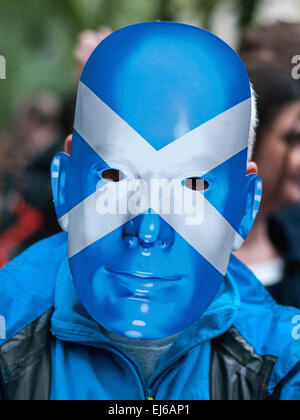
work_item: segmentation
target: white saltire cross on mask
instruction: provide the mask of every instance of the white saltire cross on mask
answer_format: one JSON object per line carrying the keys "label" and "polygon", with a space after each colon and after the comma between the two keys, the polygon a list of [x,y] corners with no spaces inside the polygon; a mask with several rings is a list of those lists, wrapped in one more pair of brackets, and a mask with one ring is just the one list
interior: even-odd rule
{"label": "white saltire cross on mask", "polygon": [[[209,172],[248,147],[248,143],[251,115],[251,98],[242,102],[157,151],[140,135],[121,118],[84,84],[80,82],[78,94],[75,123],[74,128],[89,145],[111,168],[115,168],[118,162],[125,162],[134,172],[136,177],[144,179],[162,177],[175,180],[179,175],[183,175],[187,167],[190,174],[194,172],[198,174],[200,167],[202,175]],[[203,195],[199,193],[203,206],[204,222],[196,226],[185,224],[185,215],[173,214],[163,214],[159,208],[153,208],[166,222],[224,276],[226,272],[230,253],[235,242],[241,246],[243,239],[223,216]],[[84,249],[126,223],[138,215],[128,214],[114,214],[100,215],[97,209],[97,201],[102,193],[100,189],[76,206],[60,219],[60,224],[64,229],[68,224],[69,238],[69,259]],[[89,230],[80,223],[83,214],[88,215],[91,221]],[[216,243],[220,244],[222,252],[216,252]],[[223,146],[226,138],[226,147]]]}

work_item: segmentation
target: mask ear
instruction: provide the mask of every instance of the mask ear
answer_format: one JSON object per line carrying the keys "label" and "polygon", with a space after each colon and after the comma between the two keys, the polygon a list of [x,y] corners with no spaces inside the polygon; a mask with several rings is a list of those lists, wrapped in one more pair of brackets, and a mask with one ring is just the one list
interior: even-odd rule
{"label": "mask ear", "polygon": [[256,174],[251,174],[246,177],[246,198],[245,202],[244,215],[242,219],[238,234],[236,234],[233,249],[231,250],[236,251],[241,248],[251,229],[258,213],[261,201],[262,195],[263,184],[261,178]]}
{"label": "mask ear", "polygon": [[54,202],[55,209],[59,224],[64,231],[68,231],[68,227],[69,219],[68,221],[67,190],[67,181],[69,170],[70,160],[70,156],[65,153],[59,153],[55,155],[52,161],[51,168],[51,176],[52,190]]}

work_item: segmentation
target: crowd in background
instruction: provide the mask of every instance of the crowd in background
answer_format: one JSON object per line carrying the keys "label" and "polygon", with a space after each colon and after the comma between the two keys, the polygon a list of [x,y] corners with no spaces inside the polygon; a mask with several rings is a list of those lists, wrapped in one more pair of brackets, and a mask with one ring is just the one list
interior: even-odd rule
{"label": "crowd in background", "polygon": [[[279,303],[300,307],[300,104],[300,81],[292,79],[291,59],[298,51],[300,55],[300,24],[279,24],[249,30],[244,33],[240,50],[255,90],[257,94],[259,122],[254,157],[264,184],[264,192],[261,210],[254,227],[244,246],[238,253],[238,257],[250,267]],[[51,160],[55,153],[63,149],[65,139],[72,131],[76,92],[71,92],[66,97],[58,98],[49,92],[43,92],[24,101],[15,113],[11,130],[0,134],[0,267],[36,241],[59,231],[53,207],[49,174]],[[89,56],[98,43],[110,33],[110,29],[105,27],[97,31],[86,31],[80,34],[75,52],[76,61],[75,76],[78,81],[82,70]]]}
{"label": "crowd in background", "polygon": [[[58,98],[50,92],[42,92],[26,100],[17,108],[13,120],[12,128],[10,133],[0,133],[0,268],[32,244],[39,240],[54,234],[60,230],[56,217],[53,204],[50,179],[50,167],[53,156],[58,152],[63,150],[65,139],[72,132],[76,99],[75,91],[64,97]],[[75,51],[75,81],[79,80],[84,66],[91,53],[101,40],[112,32],[109,28],[103,27],[98,31],[86,31],[80,34]]]}
{"label": "crowd in background", "polygon": [[257,163],[259,172],[263,182],[263,197],[260,211],[253,228],[244,245],[237,255],[256,275],[279,303],[284,305],[300,307],[300,149],[300,81],[292,78],[292,59],[300,48],[299,38],[300,32],[300,24],[279,24],[258,28],[251,28],[245,32],[241,45],[240,53],[246,66],[257,96],[258,122],[253,160]]}

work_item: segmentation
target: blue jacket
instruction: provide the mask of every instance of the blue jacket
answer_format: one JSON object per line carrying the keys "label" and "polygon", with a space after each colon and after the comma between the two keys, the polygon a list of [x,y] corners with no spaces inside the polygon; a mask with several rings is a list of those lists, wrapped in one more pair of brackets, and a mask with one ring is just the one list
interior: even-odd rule
{"label": "blue jacket", "polygon": [[[6,337],[0,340],[0,349],[6,350],[14,345],[14,337],[32,324],[45,313],[52,309],[51,322],[51,372],[50,399],[59,400],[73,399],[86,400],[90,399],[105,400],[138,400],[150,398],[161,400],[174,400],[211,399],[211,378],[212,342],[233,327],[237,330],[256,354],[261,357],[272,356],[275,360],[267,386],[268,394],[273,394],[276,389],[280,389],[280,400],[300,400],[300,345],[299,310],[278,306],[248,269],[234,257],[232,257],[224,284],[217,297],[205,314],[194,324],[180,334],[172,347],[164,357],[148,384],[144,383],[140,369],[132,359],[117,348],[103,335],[99,326],[87,313],[81,304],[74,288],[68,264],[67,253],[67,235],[62,233],[36,244],[0,271],[0,316],[6,320]],[[6,361],[2,366],[2,377],[4,384],[6,379]]]}

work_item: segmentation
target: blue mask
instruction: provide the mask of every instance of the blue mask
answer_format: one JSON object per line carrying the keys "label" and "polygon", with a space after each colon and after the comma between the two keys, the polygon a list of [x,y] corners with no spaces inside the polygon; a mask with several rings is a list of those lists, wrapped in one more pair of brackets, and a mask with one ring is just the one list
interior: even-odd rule
{"label": "blue mask", "polygon": [[57,215],[62,227],[69,233],[69,263],[75,286],[82,303],[93,318],[110,331],[132,338],[143,339],[155,339],[173,335],[195,322],[207,309],[214,299],[226,275],[231,251],[239,248],[248,234],[258,211],[262,188],[261,180],[254,174],[246,176],[248,142],[251,118],[251,89],[247,73],[237,54],[225,43],[207,31],[183,24],[155,22],[136,25],[119,30],[106,39],[98,46],[85,67],[79,86],[71,155],[57,154],[52,163],[52,184]]}

